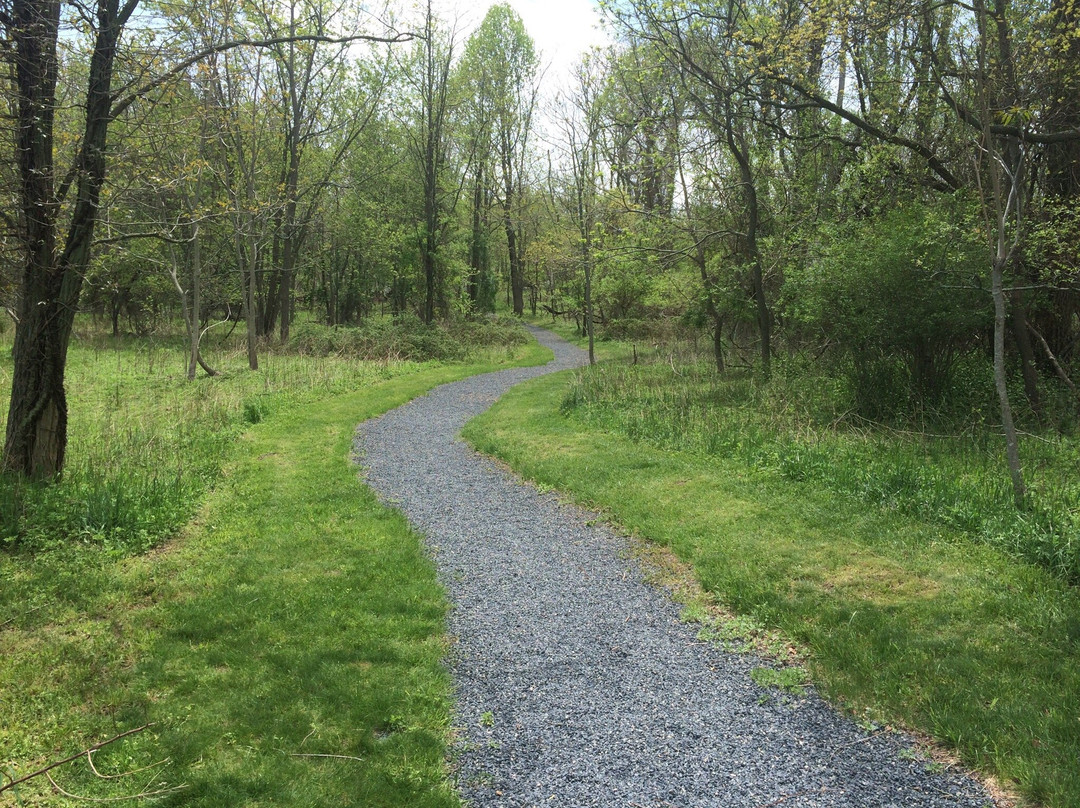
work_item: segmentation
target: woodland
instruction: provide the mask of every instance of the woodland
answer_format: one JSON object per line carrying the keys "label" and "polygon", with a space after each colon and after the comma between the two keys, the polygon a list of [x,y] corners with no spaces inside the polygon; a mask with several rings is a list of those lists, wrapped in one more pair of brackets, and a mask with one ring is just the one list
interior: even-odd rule
{"label": "woodland", "polygon": [[[33,678],[42,638],[67,619],[99,627],[117,602],[134,613],[157,599],[152,549],[197,526],[231,473],[250,496],[278,484],[238,458],[257,445],[263,458],[278,454],[266,435],[338,434],[325,418],[377,413],[435,383],[493,367],[541,361],[519,322],[543,323],[583,343],[594,365],[548,402],[583,433],[599,428],[662,451],[730,461],[794,487],[912,519],[941,533],[921,547],[966,546],[1033,600],[1043,692],[1078,693],[1067,663],[1080,649],[1074,587],[1080,580],[1080,386],[1080,4],[1075,0],[726,0],[605,0],[600,4],[612,45],[583,54],[570,75],[555,79],[517,12],[497,3],[469,33],[431,5],[379,9],[341,0],[86,0],[4,0],[0,5],[6,68],[0,166],[0,391],[7,400],[0,479],[0,630],[8,636],[0,682],[20,688]],[[56,681],[33,686],[27,715],[6,705],[5,785],[71,750],[140,724],[139,759],[151,757],[150,696],[129,696],[132,660],[151,656],[153,626],[134,616],[113,639],[87,628],[105,655],[58,644]],[[1002,739],[1028,719],[1003,715],[996,731],[953,724],[940,705],[899,712],[983,770],[997,772],[1035,803],[1074,805],[1076,720],[1051,697],[1024,704],[1032,723],[1014,749]],[[392,761],[356,794],[385,796],[392,780],[403,804],[455,804],[441,780],[443,694],[409,719],[423,736],[408,772]],[[374,739],[412,696],[376,665],[388,704],[371,706]],[[282,491],[257,516],[287,539],[302,504]],[[734,604],[795,632],[761,591]],[[417,590],[425,621],[415,634],[437,633],[438,595]],[[431,687],[445,694],[436,651],[417,639]],[[195,738],[169,741],[177,761],[204,755]],[[175,566],[176,585],[208,593],[217,573],[185,582]],[[182,619],[212,625],[231,600]],[[879,710],[877,685],[850,702]],[[336,491],[354,483],[342,471],[324,471]],[[229,554],[193,538],[185,553]],[[107,660],[81,672],[81,653]],[[325,461],[304,453],[313,474]]]}

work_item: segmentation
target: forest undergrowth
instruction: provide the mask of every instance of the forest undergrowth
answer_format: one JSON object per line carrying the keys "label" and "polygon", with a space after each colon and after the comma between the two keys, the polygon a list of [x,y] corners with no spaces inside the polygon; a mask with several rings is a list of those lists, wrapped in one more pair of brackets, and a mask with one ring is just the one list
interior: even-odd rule
{"label": "forest undergrowth", "polygon": [[843,378],[819,367],[779,362],[768,380],[742,369],[718,373],[710,360],[644,355],[641,364],[607,363],[577,374],[562,405],[597,426],[616,429],[630,437],[666,448],[728,458],[794,482],[810,482],[843,497],[938,524],[1042,566],[1073,583],[1080,583],[1080,478],[1075,474],[1080,448],[1074,436],[1047,430],[1025,435],[1020,449],[1029,488],[1027,509],[1016,510],[1005,463],[1003,439],[987,413],[969,405],[963,417],[938,412],[887,424],[868,421],[850,408]]}

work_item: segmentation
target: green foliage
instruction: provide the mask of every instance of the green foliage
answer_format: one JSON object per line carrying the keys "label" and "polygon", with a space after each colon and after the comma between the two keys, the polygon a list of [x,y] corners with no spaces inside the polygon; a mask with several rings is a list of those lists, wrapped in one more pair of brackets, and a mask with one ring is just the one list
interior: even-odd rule
{"label": "green foliage", "polygon": [[1080,521],[1080,488],[1071,472],[1079,452],[1073,440],[1065,438],[1025,444],[1023,458],[1033,486],[1033,505],[1028,512],[1016,512],[995,433],[975,426],[969,434],[949,437],[874,428],[843,418],[842,390],[830,377],[809,375],[805,369],[785,373],[781,367],[767,383],[743,374],[718,375],[711,364],[702,362],[673,369],[670,365],[602,366],[579,373],[567,391],[562,407],[593,425],[616,429],[633,439],[659,446],[734,460],[748,468],[773,473],[788,481],[812,484],[858,502],[914,516],[1007,551],[1073,581],[1080,582]]}
{"label": "green foliage", "polygon": [[651,345],[668,344],[687,339],[692,333],[691,328],[677,320],[656,316],[652,317],[609,319],[600,326],[598,334],[601,339],[629,341]]}
{"label": "green foliage", "polygon": [[869,220],[859,220],[834,230],[822,228],[820,247],[803,269],[791,271],[785,291],[788,311],[806,327],[835,342],[840,352],[840,368],[850,382],[856,410],[868,418],[883,419],[939,406],[949,386],[957,354],[977,343],[991,323],[990,298],[978,286],[978,279],[985,273],[988,256],[955,213],[942,206],[908,204],[899,206]]}
{"label": "green foliage", "polygon": [[328,326],[309,321],[296,328],[290,342],[290,349],[302,355],[343,357],[375,360],[460,361],[482,346],[518,347],[529,341],[520,324],[510,319],[488,320],[455,320],[445,324],[425,324],[415,317],[403,315],[392,319],[371,319],[356,327]]}

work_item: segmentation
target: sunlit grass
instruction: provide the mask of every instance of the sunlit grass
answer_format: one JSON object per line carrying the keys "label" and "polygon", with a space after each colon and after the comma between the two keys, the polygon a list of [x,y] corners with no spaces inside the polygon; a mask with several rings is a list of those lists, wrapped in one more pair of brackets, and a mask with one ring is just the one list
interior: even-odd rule
{"label": "sunlit grass", "polygon": [[[221,460],[241,430],[275,413],[319,398],[355,390],[422,370],[422,362],[399,359],[363,360],[333,352],[262,351],[259,371],[249,371],[245,354],[234,338],[222,346],[208,341],[207,355],[221,376],[186,381],[183,341],[170,335],[142,339],[101,335],[88,329],[71,343],[66,379],[69,407],[69,443],[63,481],[58,485],[30,485],[16,476],[0,475],[0,540],[33,548],[74,539],[105,544],[121,552],[140,551],[161,540],[191,516],[200,497],[219,477]],[[518,333],[510,344],[484,344],[451,334],[455,355],[475,361],[499,362],[521,353],[525,338]],[[10,328],[0,344],[0,435],[5,426],[11,374]],[[437,340],[424,332],[429,343]]]}

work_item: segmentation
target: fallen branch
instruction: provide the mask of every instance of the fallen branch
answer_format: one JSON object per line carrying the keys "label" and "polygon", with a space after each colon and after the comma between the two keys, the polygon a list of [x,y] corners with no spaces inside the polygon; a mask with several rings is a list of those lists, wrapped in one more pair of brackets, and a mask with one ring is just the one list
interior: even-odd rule
{"label": "fallen branch", "polygon": [[1058,376],[1074,395],[1080,398],[1080,390],[1060,365],[1047,342],[1041,333],[1029,322],[1027,325],[1032,334],[1036,337],[1055,371]]}
{"label": "fallen branch", "polygon": [[10,782],[0,787],[0,793],[13,788],[18,785],[39,776],[44,775],[51,770],[89,754],[124,738],[141,732],[154,725],[147,724],[142,726],[119,734],[109,739],[94,745],[62,760],[53,763],[17,779],[13,779],[9,776]]}
{"label": "fallen branch", "polygon": [[93,752],[88,750],[86,754],[90,768],[94,775],[100,779],[118,779],[149,770],[165,764],[171,761],[170,757],[149,765],[133,770],[112,775],[106,775],[102,774],[97,770],[92,758]]}

